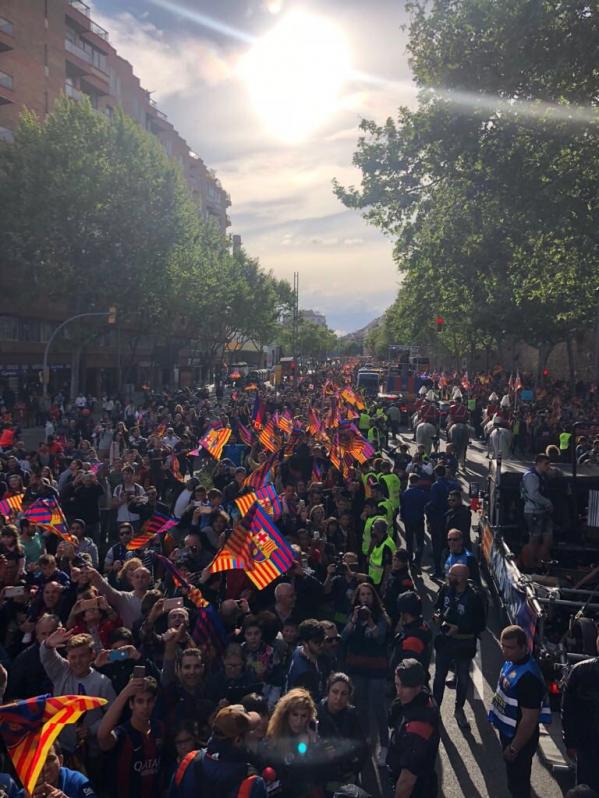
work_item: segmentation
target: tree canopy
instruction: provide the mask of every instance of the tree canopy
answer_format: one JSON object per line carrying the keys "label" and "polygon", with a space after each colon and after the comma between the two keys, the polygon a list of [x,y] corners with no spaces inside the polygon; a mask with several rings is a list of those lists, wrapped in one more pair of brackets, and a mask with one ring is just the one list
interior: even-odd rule
{"label": "tree canopy", "polygon": [[437,314],[446,319],[442,345],[456,357],[514,336],[545,350],[595,322],[598,305],[599,251],[597,182],[599,178],[599,74],[596,68],[598,21],[585,2],[506,0],[437,0],[409,3],[409,59],[420,91],[417,109],[402,108],[382,125],[364,119],[354,161],[363,174],[359,188],[335,185],[336,194],[345,205],[361,210],[367,220],[395,238],[395,258],[403,279],[398,297],[372,340],[430,341]]}
{"label": "tree canopy", "polygon": [[43,122],[27,111],[23,114],[13,143],[0,147],[0,246],[5,290],[16,298],[31,295],[53,301],[60,300],[70,313],[102,311],[116,304],[121,323],[144,334],[157,333],[193,341],[214,359],[234,338],[262,345],[273,336],[281,311],[291,303],[291,287],[265,270],[242,249],[234,252],[228,237],[213,223],[202,220],[177,163],[169,158],[157,139],[119,110],[110,118],[95,111],[87,101],[81,103],[62,98]]}

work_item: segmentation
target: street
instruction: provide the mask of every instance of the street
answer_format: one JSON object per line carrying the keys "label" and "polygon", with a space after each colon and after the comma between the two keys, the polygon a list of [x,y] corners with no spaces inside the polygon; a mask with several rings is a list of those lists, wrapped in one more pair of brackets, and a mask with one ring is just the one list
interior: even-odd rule
{"label": "street", "polygon": [[[501,750],[497,735],[486,718],[502,661],[498,638],[506,622],[496,604],[490,599],[486,632],[480,637],[479,650],[471,670],[473,688],[468,698],[465,710],[472,729],[464,733],[458,728],[453,713],[454,690],[446,689],[441,711],[442,727],[438,761],[438,772],[441,797],[448,798],[463,796],[470,798],[509,798]],[[542,757],[538,755],[534,758],[532,778],[533,794],[539,798],[560,798],[573,783],[573,778],[566,769],[566,760],[558,747],[560,722],[558,713],[554,713],[551,731],[543,730],[540,746]],[[484,446],[475,441],[468,451],[467,477],[484,482],[487,465]],[[425,620],[430,622],[433,604],[439,585],[428,577],[428,570],[423,570],[421,579],[416,581],[416,588],[423,599]],[[378,794],[385,797],[391,795],[389,786],[375,782],[371,773],[368,779],[369,790],[376,787]],[[557,775],[552,774],[552,764],[562,765]],[[411,436],[403,435],[402,442],[412,445]],[[462,474],[461,482],[466,486],[466,480]]]}

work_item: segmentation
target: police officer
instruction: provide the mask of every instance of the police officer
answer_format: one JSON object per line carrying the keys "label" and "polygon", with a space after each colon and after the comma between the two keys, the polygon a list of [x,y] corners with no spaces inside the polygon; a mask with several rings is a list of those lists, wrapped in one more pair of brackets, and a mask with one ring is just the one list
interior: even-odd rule
{"label": "police officer", "polygon": [[423,666],[428,682],[429,676],[428,672],[432,650],[432,631],[422,616],[422,602],[420,596],[415,592],[411,590],[405,592],[398,596],[396,604],[399,617],[400,631],[394,636],[390,667],[394,668],[402,660],[408,658],[416,659]]}
{"label": "police officer", "polygon": [[395,788],[394,798],[434,798],[437,794],[437,779],[435,768],[439,742],[439,710],[425,685],[426,675],[424,667],[413,657],[401,661],[395,670],[395,684],[397,695],[391,706],[389,713],[389,724],[391,731],[391,736],[387,762],[388,769]]}
{"label": "police officer", "polygon": [[440,632],[435,639],[435,649],[436,655],[433,694],[438,705],[442,702],[446,680],[451,664],[455,661],[456,687],[455,715],[458,726],[466,731],[469,727],[464,711],[464,706],[471,680],[470,667],[472,660],[476,654],[477,638],[485,627],[485,611],[484,604],[477,590],[470,584],[468,566],[461,564],[455,564],[450,568],[447,578],[447,582],[441,589],[436,598],[434,620],[440,623]]}
{"label": "police officer", "polygon": [[509,792],[513,798],[529,798],[532,759],[538,747],[539,735],[539,723],[551,723],[551,713],[542,673],[537,663],[529,654],[528,641],[525,630],[514,624],[503,629],[500,642],[505,661],[501,669],[495,694],[489,714],[489,719],[499,732],[506,767]]}
{"label": "police officer", "polygon": [[[563,692],[561,716],[564,741],[570,757],[576,760],[577,784],[586,784],[599,792],[599,657],[594,657],[578,663],[571,670]],[[599,636],[596,642],[596,648],[599,653]]]}

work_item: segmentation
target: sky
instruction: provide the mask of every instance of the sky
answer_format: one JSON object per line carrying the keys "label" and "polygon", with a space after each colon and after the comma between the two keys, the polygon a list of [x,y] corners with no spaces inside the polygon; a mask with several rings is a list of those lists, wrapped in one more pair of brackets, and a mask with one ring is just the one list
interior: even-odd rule
{"label": "sky", "polygon": [[406,55],[403,0],[151,0],[92,0],[92,18],[108,30],[117,52],[131,62],[135,72],[188,144],[215,171],[232,198],[230,233],[241,235],[245,249],[278,277],[293,280],[293,272],[299,272],[300,306],[324,312],[330,327],[340,333],[357,330],[382,313],[394,301],[399,276],[392,258],[393,241],[364,221],[358,212],[346,209],[332,193],[333,177],[344,185],[359,184],[360,172],[351,165],[362,117],[382,123],[402,105],[413,105],[416,99]]}

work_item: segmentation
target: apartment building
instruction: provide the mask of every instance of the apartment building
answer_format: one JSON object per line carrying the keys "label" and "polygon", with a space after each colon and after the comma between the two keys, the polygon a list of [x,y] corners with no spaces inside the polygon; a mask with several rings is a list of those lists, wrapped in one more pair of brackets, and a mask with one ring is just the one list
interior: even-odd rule
{"label": "apartment building", "polygon": [[22,109],[27,107],[42,117],[50,111],[57,97],[63,94],[78,102],[86,95],[95,109],[110,115],[118,105],[143,127],[158,138],[168,155],[179,163],[202,216],[215,221],[224,232],[230,223],[227,214],[230,198],[215,175],[175,129],[136,76],[130,63],[120,56],[110,42],[109,33],[93,21],[89,6],[81,0],[0,0],[0,138],[10,140]]}
{"label": "apartment building", "polygon": [[[110,115],[119,106],[142,127],[158,138],[168,155],[179,163],[201,215],[217,223],[224,232],[229,225],[227,210],[231,201],[215,175],[175,129],[136,76],[132,65],[118,54],[110,41],[109,32],[94,22],[88,5],[80,0],[0,0],[0,138],[11,141],[22,109],[29,108],[42,118],[50,112],[56,99],[64,93],[75,102],[87,96],[96,111]],[[51,388],[67,388],[76,358],[82,388],[94,393],[116,390],[121,381],[135,384],[178,383],[186,386],[204,378],[205,354],[195,351],[192,342],[147,337],[135,344],[137,337],[133,331],[112,328],[81,353],[77,350],[74,332],[66,327],[53,343],[49,361]],[[44,347],[54,329],[72,312],[68,307],[24,301],[22,307],[13,307],[0,292],[0,387],[8,385],[16,392],[31,393],[40,383]]]}

